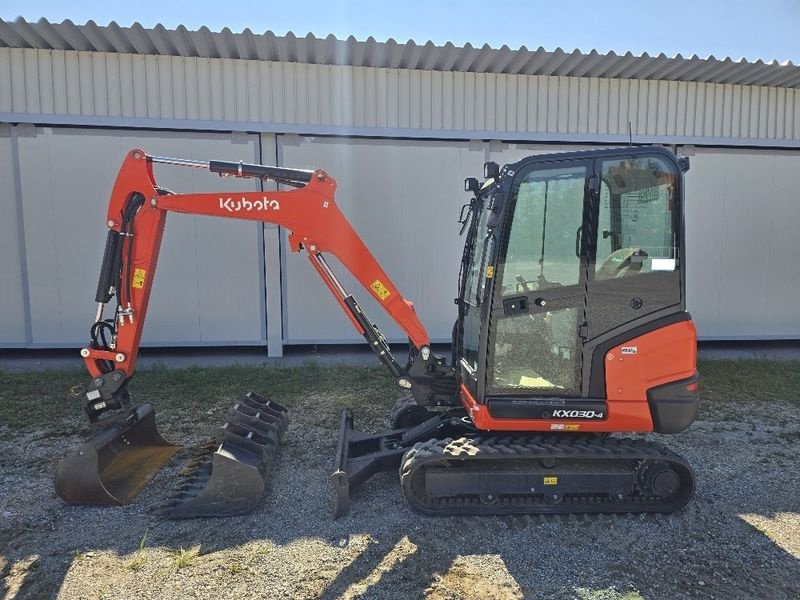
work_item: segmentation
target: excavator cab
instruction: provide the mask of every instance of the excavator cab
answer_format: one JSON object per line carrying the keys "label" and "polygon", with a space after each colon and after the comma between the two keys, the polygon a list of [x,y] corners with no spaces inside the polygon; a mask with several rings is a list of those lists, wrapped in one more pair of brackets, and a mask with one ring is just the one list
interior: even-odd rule
{"label": "excavator cab", "polygon": [[[683,173],[689,164],[657,146],[532,156],[503,168],[487,164],[488,178],[473,200],[464,253],[455,344],[458,370],[464,393],[485,409],[483,422],[491,429],[560,430],[611,432],[653,430],[669,432],[682,430],[694,420],[697,396],[659,401],[664,394],[656,389],[663,378],[680,373],[690,386],[695,380],[693,326],[685,309],[682,229]],[[553,414],[575,414],[570,423],[553,422]]]}

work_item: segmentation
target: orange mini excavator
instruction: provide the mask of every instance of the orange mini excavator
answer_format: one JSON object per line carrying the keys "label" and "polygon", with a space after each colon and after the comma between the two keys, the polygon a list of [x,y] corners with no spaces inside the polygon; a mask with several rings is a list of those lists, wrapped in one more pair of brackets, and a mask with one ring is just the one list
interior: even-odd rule
{"label": "orange mini excavator", "polygon": [[[304,252],[352,323],[407,394],[390,412],[391,430],[373,434],[354,430],[351,412],[343,412],[333,477],[337,517],[350,509],[350,490],[380,470],[398,470],[404,495],[416,510],[430,514],[477,514],[591,512],[669,512],[685,506],[695,489],[692,470],[680,456],[649,440],[607,434],[682,431],[695,420],[699,402],[695,327],[685,309],[683,199],[683,175],[689,163],[658,147],[627,147],[532,156],[503,168],[486,162],[483,182],[471,177],[464,184],[471,197],[458,219],[465,237],[450,360],[432,353],[429,337],[414,311],[341,212],[334,199],[336,183],[326,172],[218,161],[205,162],[159,157],[135,149],[126,156],[114,186],[107,215],[108,234],[96,296],[98,307],[89,345],[80,351],[93,380],[77,388],[95,432],[87,442],[59,463],[55,489],[69,503],[122,504],[129,502],[177,450],[158,434],[151,404],[132,405],[127,388],[134,371],[167,215],[170,211],[273,223],[286,228],[291,251]],[[238,514],[258,505],[287,424],[287,410],[275,401],[251,392],[233,404],[209,454],[194,461],[189,477],[167,504],[166,515],[177,518]],[[290,189],[263,192],[179,194],[157,186],[153,172],[154,163],[207,169],[220,175],[273,181]],[[409,336],[408,362],[398,362],[384,337],[326,263],[325,254],[333,254]],[[104,319],[104,305],[116,296],[116,313]]]}

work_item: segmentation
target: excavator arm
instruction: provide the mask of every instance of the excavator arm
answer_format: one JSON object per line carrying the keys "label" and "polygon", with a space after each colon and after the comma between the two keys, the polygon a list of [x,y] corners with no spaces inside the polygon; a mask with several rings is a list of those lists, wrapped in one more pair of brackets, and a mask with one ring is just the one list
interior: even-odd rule
{"label": "excavator arm", "polygon": [[[108,232],[96,294],[97,310],[89,344],[80,351],[92,380],[72,389],[82,399],[94,433],[77,451],[60,461],[56,475],[56,491],[68,502],[96,504],[125,504],[135,496],[178,449],[162,438],[156,427],[154,408],[148,403],[132,406],[126,383],[133,377],[168,212],[173,212],[250,220],[286,227],[291,251],[305,251],[311,264],[359,332],[402,387],[423,404],[458,402],[455,370],[431,352],[429,336],[419,320],[412,303],[405,299],[337,206],[335,199],[336,181],[321,170],[312,171],[223,161],[201,161],[151,156],[138,149],[128,152],[114,184],[107,215]],[[250,391],[234,403],[216,437],[213,453],[183,469],[189,479],[167,503],[163,514],[176,518],[238,514],[254,508],[263,494],[271,464],[288,426],[287,410],[277,402]],[[220,175],[274,181],[291,189],[284,191],[178,194],[157,185],[152,166],[158,163],[205,169]],[[409,363],[401,366],[395,359],[384,336],[368,318],[328,265],[324,254],[333,254],[406,333],[410,341]],[[105,307],[115,297],[115,313],[104,318]]]}
{"label": "excavator arm", "polygon": [[[431,354],[429,337],[411,302],[405,299],[343,214],[335,201],[336,181],[322,170],[311,171],[222,161],[207,162],[151,156],[136,148],[127,154],[114,184],[107,215],[108,234],[96,296],[97,316],[91,331],[92,341],[82,352],[88,371],[95,380],[89,385],[97,391],[88,395],[87,411],[93,420],[103,411],[122,407],[116,400],[117,393],[133,375],[156,269],[167,213],[174,212],[249,220],[280,225],[289,231],[288,241],[292,251],[305,251],[310,262],[355,327],[402,386],[430,396],[429,379],[443,376],[444,362]],[[296,188],[289,191],[177,194],[158,186],[153,173],[155,162],[206,169],[221,175],[274,181]],[[365,315],[352,295],[342,286],[325,259],[326,252],[334,255],[410,338],[412,360],[402,367],[395,359],[384,337]],[[116,295],[117,307],[113,317],[103,319],[104,306]],[[423,364],[412,368],[417,356]]]}

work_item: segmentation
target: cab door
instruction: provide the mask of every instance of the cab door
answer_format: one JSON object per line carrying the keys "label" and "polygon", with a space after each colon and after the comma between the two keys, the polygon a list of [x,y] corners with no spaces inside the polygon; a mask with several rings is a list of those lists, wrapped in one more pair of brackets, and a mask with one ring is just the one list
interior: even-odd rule
{"label": "cab door", "polygon": [[586,256],[588,229],[584,224],[589,213],[589,197],[587,183],[592,172],[592,160],[571,160],[523,164],[515,175],[511,188],[498,260],[487,346],[486,395],[499,395],[577,397],[581,395],[582,348],[585,335],[588,263]]}
{"label": "cab door", "polygon": [[624,334],[626,330],[683,310],[682,287],[682,263],[680,251],[682,180],[680,169],[671,155],[654,148],[645,148],[627,153],[617,153],[596,158],[594,169],[598,176],[592,194],[592,222],[597,224],[590,240],[590,266],[587,284],[587,338],[592,339],[605,335]]}

